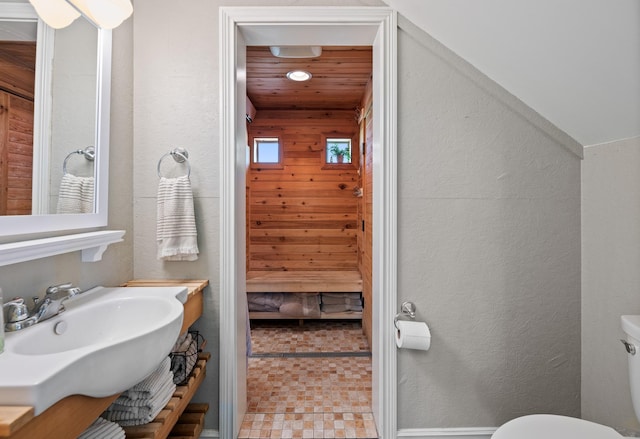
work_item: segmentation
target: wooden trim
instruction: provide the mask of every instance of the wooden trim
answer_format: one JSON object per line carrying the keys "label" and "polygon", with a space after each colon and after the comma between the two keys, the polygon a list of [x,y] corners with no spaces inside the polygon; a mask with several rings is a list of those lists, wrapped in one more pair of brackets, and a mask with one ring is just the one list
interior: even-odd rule
{"label": "wooden trim", "polygon": [[0,424],[0,437],[5,437],[9,436],[28,423],[34,416],[34,408],[29,406],[18,406],[14,407],[8,406],[10,407],[0,407],[0,418],[2,421]]}
{"label": "wooden trim", "polygon": [[[73,438],[79,435],[120,395],[115,395],[103,398],[95,398],[79,395],[73,395],[59,401],[44,412],[15,427],[8,435],[0,434],[0,437],[11,437],[11,439],[27,439],[51,437],[62,438]],[[3,407],[0,411],[0,417],[5,425],[4,417],[5,411],[9,407]],[[4,433],[7,427],[3,427],[0,433]],[[26,415],[23,420],[27,420]]]}

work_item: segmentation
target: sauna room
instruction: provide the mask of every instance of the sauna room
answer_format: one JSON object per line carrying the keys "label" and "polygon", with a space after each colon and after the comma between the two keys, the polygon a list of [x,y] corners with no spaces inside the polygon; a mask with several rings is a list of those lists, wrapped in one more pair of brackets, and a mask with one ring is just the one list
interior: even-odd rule
{"label": "sauna room", "polygon": [[[246,285],[250,324],[248,383],[248,408],[241,434],[249,435],[253,420],[261,414],[293,412],[310,415],[331,411],[361,419],[371,413],[371,336],[372,160],[368,145],[372,145],[372,47],[262,47],[247,47],[247,126],[248,156],[246,190]],[[332,369],[360,371],[361,392],[353,398],[339,397],[341,389],[325,389],[318,393],[313,372]],[[270,369],[287,370],[286,382],[280,388],[274,379],[264,380]],[[304,386],[316,385],[314,393]],[[301,395],[292,397],[294,387]],[[370,428],[376,429],[371,417]]]}

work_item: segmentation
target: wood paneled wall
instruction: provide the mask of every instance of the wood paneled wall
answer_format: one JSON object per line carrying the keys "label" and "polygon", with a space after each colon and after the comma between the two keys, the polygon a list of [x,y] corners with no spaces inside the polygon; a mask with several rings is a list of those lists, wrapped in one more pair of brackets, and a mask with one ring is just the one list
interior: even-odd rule
{"label": "wood paneled wall", "polygon": [[36,42],[22,42],[2,41],[0,45],[0,215],[31,215],[32,207],[33,125]]}
{"label": "wood paneled wall", "polygon": [[363,289],[362,293],[364,302],[363,317],[363,331],[368,340],[370,346],[372,346],[372,264],[373,226],[373,156],[372,152],[373,134],[372,85],[370,80],[362,103],[363,113],[360,122],[360,139],[362,146],[361,167],[363,196],[359,199],[362,224],[360,242],[361,249],[360,253],[359,268],[363,281]]}
{"label": "wood paneled wall", "polygon": [[358,236],[360,229],[358,221],[359,198],[354,196],[353,189],[360,184],[357,167],[359,158],[357,154],[353,155],[352,164],[325,166],[323,136],[350,136],[357,145],[359,128],[354,111],[273,110],[263,111],[258,109],[255,119],[249,126],[249,144],[253,143],[253,137],[278,137],[283,147],[283,165],[280,169],[251,167],[248,172],[247,186],[248,204],[248,270],[283,270],[287,271],[332,270],[358,271]]}
{"label": "wood paneled wall", "polygon": [[31,214],[32,203],[33,139],[33,102],[11,94],[0,91],[0,215],[26,215]]}

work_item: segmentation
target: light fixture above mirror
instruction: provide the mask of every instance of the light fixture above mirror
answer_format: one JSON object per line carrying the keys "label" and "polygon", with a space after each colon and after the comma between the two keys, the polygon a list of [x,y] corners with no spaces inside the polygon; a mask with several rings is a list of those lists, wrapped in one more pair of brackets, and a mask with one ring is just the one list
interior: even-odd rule
{"label": "light fixture above mirror", "polygon": [[42,20],[54,29],[58,29],[63,28],[69,25],[76,19],[82,15],[98,27],[105,29],[112,29],[118,26],[133,13],[133,8],[130,0],[29,0]]}

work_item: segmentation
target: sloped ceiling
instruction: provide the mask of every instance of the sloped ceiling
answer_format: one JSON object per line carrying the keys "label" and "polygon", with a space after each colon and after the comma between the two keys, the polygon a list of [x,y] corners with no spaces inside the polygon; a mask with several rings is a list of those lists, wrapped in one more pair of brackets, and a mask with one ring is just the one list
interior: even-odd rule
{"label": "sloped ceiling", "polygon": [[640,136],[640,1],[636,0],[384,0],[387,4],[512,93],[551,122],[585,146],[626,138]]}

